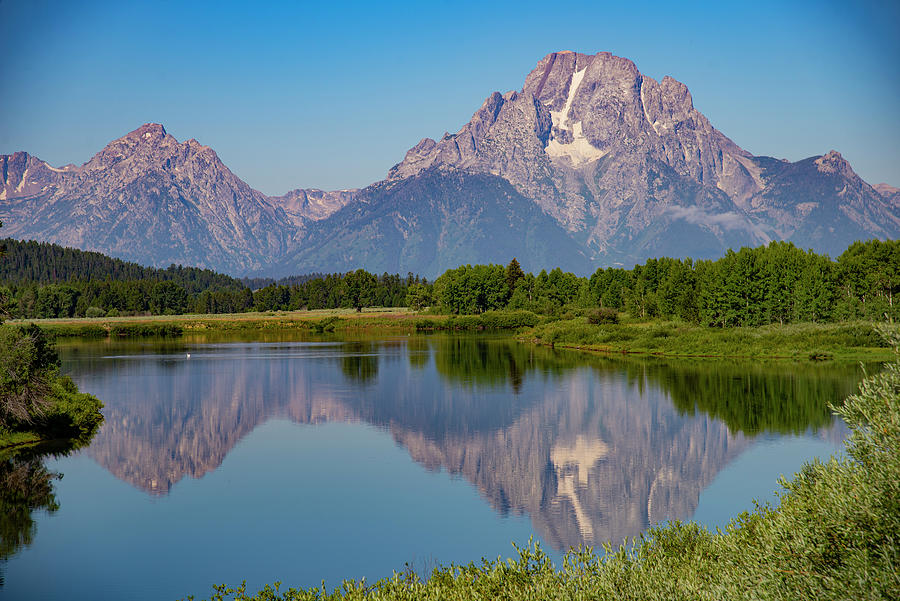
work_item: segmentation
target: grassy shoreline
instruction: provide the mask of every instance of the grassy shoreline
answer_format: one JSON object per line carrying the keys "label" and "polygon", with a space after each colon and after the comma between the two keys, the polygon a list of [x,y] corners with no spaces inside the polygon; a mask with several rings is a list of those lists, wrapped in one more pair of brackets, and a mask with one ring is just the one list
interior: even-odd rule
{"label": "grassy shoreline", "polygon": [[770,325],[753,327],[713,328],[682,323],[661,321],[612,324],[590,324],[583,320],[575,319],[544,324],[522,334],[519,338],[536,344],[594,352],[632,354],[667,357],[771,359],[823,361],[827,360],[856,361],[883,361],[892,359],[892,350],[881,341],[874,322],[855,322],[831,324],[811,324]]}
{"label": "grassy shoreline", "polygon": [[0,454],[12,450],[34,446],[52,441],[41,437],[41,435],[33,431],[16,431],[18,432],[0,434]]}
{"label": "grassy shoreline", "polygon": [[892,354],[876,333],[876,324],[865,321],[828,324],[809,323],[752,327],[714,328],[669,321],[626,321],[614,324],[590,324],[585,318],[551,319],[524,312],[491,312],[474,316],[449,316],[415,312],[401,309],[367,309],[362,312],[349,309],[254,313],[27,320],[9,323],[34,323],[57,338],[117,338],[159,336],[177,336],[196,333],[217,333],[283,330],[316,333],[403,333],[443,331],[507,330],[522,342],[589,352],[630,354],[663,357],[732,358],[803,360],[878,361],[891,359]]}
{"label": "grassy shoreline", "polygon": [[117,331],[126,337],[129,332],[140,332],[139,326],[152,326],[160,329],[168,326],[180,329],[180,333],[253,330],[258,329],[293,329],[314,331],[325,322],[336,326],[330,329],[392,329],[415,330],[415,321],[427,317],[403,309],[397,310],[369,310],[358,312],[352,309],[336,309],[331,310],[261,312],[222,314],[151,315],[141,316],[90,318],[63,318],[7,321],[10,325],[34,323],[49,333],[59,337],[78,337],[93,338],[115,336]]}

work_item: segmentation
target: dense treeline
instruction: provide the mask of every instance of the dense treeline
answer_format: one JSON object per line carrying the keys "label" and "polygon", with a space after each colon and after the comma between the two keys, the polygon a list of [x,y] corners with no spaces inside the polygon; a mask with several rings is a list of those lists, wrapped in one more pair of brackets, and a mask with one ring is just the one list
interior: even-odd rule
{"label": "dense treeline", "polygon": [[166,269],[146,268],[99,255],[51,245],[7,240],[7,259],[0,270],[0,310],[12,317],[31,318],[144,314],[219,313],[284,310],[408,306],[416,310],[431,307],[438,312],[455,315],[477,314],[499,310],[525,310],[549,316],[593,309],[626,312],[636,318],[662,318],[720,327],[868,319],[900,318],[895,296],[900,292],[900,241],[855,242],[837,260],[781,242],[729,252],[714,262],[667,258],[651,259],[631,269],[601,268],[589,277],[579,277],[558,268],[536,274],[524,273],[514,258],[509,265],[465,265],[445,271],[433,284],[411,273],[405,277],[385,273],[379,276],[360,270],[343,274],[313,274],[274,281],[263,279],[242,281],[206,270],[173,266]]}
{"label": "dense treeline", "polygon": [[893,300],[900,287],[900,241],[873,241],[853,243],[835,262],[828,257],[799,249],[790,243],[774,242],[766,246],[729,251],[724,258],[714,261],[699,261],[668,259],[650,260],[624,275],[620,270],[599,270],[590,280],[591,292],[600,305],[625,310],[634,316],[676,318],[712,326],[753,326],[776,323],[841,321],[851,319],[883,319],[885,315],[895,319],[900,315]]}
{"label": "dense treeline", "polygon": [[0,264],[0,315],[16,318],[96,317],[143,314],[232,313],[260,311],[376,306],[403,306],[410,286],[430,287],[427,281],[411,274],[404,278],[398,275],[384,274],[377,276],[361,270],[344,274],[311,274],[278,280],[247,280],[251,284],[264,286],[253,290],[240,280],[208,270],[173,265],[165,269],[150,268],[108,257],[98,253],[81,251],[52,244],[8,239],[3,241],[5,248],[4,260]]}
{"label": "dense treeline", "polygon": [[245,277],[241,279],[242,283],[253,290],[255,290],[273,285],[281,285],[290,286],[303,284],[311,280],[324,278],[327,274],[317,272],[290,276],[277,279],[268,277]]}
{"label": "dense treeline", "polygon": [[94,280],[127,281],[144,280],[152,282],[172,281],[190,293],[197,293],[212,289],[239,289],[244,287],[240,280],[206,269],[172,265],[165,269],[147,267],[113,258],[96,252],[84,251],[43,242],[7,239],[0,241],[5,249],[4,259],[0,263],[0,282],[7,284],[44,284]]}
{"label": "dense treeline", "polygon": [[391,307],[405,306],[409,289],[417,287],[429,287],[428,281],[411,273],[404,278],[397,274],[385,273],[378,277],[361,269],[347,274],[332,274],[289,285],[283,284],[272,284],[253,292],[254,306],[259,311],[281,310],[348,308],[360,309],[368,306]]}
{"label": "dense treeline", "polygon": [[900,292],[900,241],[872,241],[854,243],[836,261],[786,242],[773,242],[766,246],[729,251],[723,258],[711,262],[666,258],[652,259],[629,270],[618,268],[599,269],[587,279],[557,269],[536,275],[523,273],[514,259],[507,267],[497,265],[466,265],[446,272],[433,283],[433,302],[444,312],[456,314],[475,313],[500,309],[525,309],[542,314],[558,315],[573,309],[607,308],[626,312],[637,318],[664,318],[720,327],[868,319],[900,318],[895,296]]}
{"label": "dense treeline", "polygon": [[19,318],[95,317],[142,314],[178,314],[191,312],[206,305],[215,305],[219,312],[237,312],[251,309],[253,305],[252,294],[248,288],[234,289],[230,288],[206,290],[198,294],[189,293],[182,285],[172,281],[134,280],[117,281],[113,280],[96,280],[80,281],[76,280],[64,283],[40,285],[32,283],[13,284],[0,288],[3,309],[8,317]]}
{"label": "dense treeline", "polygon": [[426,282],[416,276],[404,277],[387,274],[378,277],[360,270],[346,274],[333,274],[291,286],[274,284],[254,291],[248,288],[211,288],[198,293],[190,293],[177,282],[145,280],[105,281],[93,280],[41,285],[28,283],[0,286],[0,309],[11,318],[95,317],[146,314],[165,315],[192,313],[237,313],[249,311],[267,311],[309,309],[356,308],[371,306],[404,307],[409,285],[426,286]]}

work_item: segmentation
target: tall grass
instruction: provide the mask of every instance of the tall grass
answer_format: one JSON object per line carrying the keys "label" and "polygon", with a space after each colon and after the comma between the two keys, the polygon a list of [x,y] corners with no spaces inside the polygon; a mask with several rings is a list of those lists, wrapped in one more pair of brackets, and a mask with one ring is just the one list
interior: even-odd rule
{"label": "tall grass", "polygon": [[452,315],[442,320],[436,319],[421,318],[416,321],[416,329],[420,331],[466,331],[489,330],[513,330],[535,326],[540,322],[540,318],[532,312],[523,310],[513,311],[488,311],[475,315],[462,315],[458,316]]}

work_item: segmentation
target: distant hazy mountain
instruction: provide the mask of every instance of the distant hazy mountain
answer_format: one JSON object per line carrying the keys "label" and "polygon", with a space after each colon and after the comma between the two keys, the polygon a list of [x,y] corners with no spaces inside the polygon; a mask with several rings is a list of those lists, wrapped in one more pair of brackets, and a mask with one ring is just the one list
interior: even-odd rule
{"label": "distant hazy mountain", "polygon": [[355,200],[310,230],[299,250],[289,254],[272,268],[273,273],[328,271],[345,271],[362,267],[374,272],[437,274],[465,263],[505,263],[516,256],[525,270],[557,266],[583,273],[589,272],[591,264],[582,247],[554,220],[502,178],[485,174],[475,174],[450,168],[431,168],[404,179],[379,183],[360,191]]}
{"label": "distant hazy mountain", "polygon": [[457,133],[420,141],[388,174],[387,179],[360,190],[295,190],[279,197],[267,197],[234,176],[211,149],[191,140],[180,144],[159,125],[148,124],[111,143],[83,166],[54,167],[24,152],[0,156],[0,213],[5,235],[62,243],[152,265],[190,264],[239,274],[285,275],[307,271],[340,271],[362,267],[375,271],[413,271],[430,277],[461,263],[506,262],[515,255],[528,270],[560,266],[583,273],[601,265],[630,265],[653,256],[712,258],[731,248],[783,239],[836,256],[853,240],[900,236],[900,190],[882,183],[874,189],[835,151],[796,162],[750,155],[717,130],[694,107],[687,87],[668,76],[658,82],[641,74],[631,61],[604,52],[593,56],[560,51],[546,56],[526,78],[521,92],[493,93]]}
{"label": "distant hazy mountain", "polygon": [[897,188],[884,183],[881,183],[874,186],[874,189],[885,198],[895,211],[900,210],[900,188]]}

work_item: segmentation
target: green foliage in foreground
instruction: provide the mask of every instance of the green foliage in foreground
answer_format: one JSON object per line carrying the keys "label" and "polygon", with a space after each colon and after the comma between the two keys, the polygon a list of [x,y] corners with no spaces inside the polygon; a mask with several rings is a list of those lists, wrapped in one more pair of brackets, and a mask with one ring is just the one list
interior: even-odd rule
{"label": "green foliage in foreground", "polygon": [[71,379],[59,374],[59,361],[57,353],[50,345],[41,329],[33,325],[20,327],[0,326],[0,448],[40,440],[70,440],[75,447],[85,443],[93,436],[103,419],[100,410],[103,404],[93,396],[79,392]]}
{"label": "green foliage in foreground", "polygon": [[[226,599],[270,601],[338,599],[444,600],[451,599],[636,599],[900,599],[900,361],[863,381],[858,392],[835,409],[852,428],[846,456],[809,464],[790,481],[781,481],[784,491],[777,506],[762,506],[738,516],[722,531],[711,532],[695,524],[676,522],[655,528],[616,551],[607,546],[601,555],[588,548],[569,552],[558,570],[536,544],[520,550],[516,559],[490,561],[462,566],[438,567],[424,580],[410,570],[371,584],[349,581],[330,593],[324,586],[303,590],[267,586],[256,594],[248,594],[243,585],[235,589],[219,585],[211,599],[219,601]],[[895,351],[900,343],[897,331],[890,334]]]}

